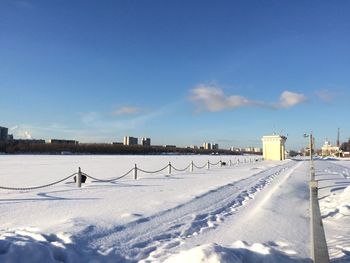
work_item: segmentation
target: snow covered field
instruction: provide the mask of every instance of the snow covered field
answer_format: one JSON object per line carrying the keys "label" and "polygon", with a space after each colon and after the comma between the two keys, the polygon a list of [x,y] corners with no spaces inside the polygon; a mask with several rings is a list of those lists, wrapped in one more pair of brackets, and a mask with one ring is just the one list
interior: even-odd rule
{"label": "snow covered field", "polygon": [[338,160],[330,161],[317,162],[316,170],[315,171],[316,179],[319,183],[319,191],[320,205],[327,242],[329,249],[330,257],[333,258],[333,262],[350,262],[350,160]]}
{"label": "snow covered field", "polygon": [[[309,163],[302,160],[243,162],[257,157],[243,156],[178,156],[174,155],[160,156],[12,156],[2,155],[0,159],[0,186],[25,187],[47,184],[61,179],[75,173],[80,165],[83,172],[94,177],[104,179],[115,178],[129,171],[136,163],[138,168],[151,171],[166,167],[169,161],[178,170],[184,169],[193,161],[195,165],[205,167],[191,172],[189,168],[181,172],[174,170],[169,176],[167,168],[151,175],[138,171],[138,180],[133,180],[133,172],[116,182],[100,182],[90,179],[79,189],[71,179],[47,188],[15,191],[0,189],[0,262],[198,262],[310,262],[309,201]],[[349,182],[350,161],[319,160],[315,162],[316,178],[320,185],[320,202],[330,254],[333,262],[350,262],[350,193]],[[220,162],[220,158],[228,164],[231,158],[233,166],[212,166],[207,171],[206,164],[208,160],[212,163]],[[240,162],[237,166],[237,157]]]}

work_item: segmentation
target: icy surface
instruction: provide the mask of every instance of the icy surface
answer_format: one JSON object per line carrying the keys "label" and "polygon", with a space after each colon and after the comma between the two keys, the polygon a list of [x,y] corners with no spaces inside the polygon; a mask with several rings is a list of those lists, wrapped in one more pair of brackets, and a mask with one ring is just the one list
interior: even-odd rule
{"label": "icy surface", "polygon": [[[153,171],[166,167],[163,171],[151,175],[138,171],[138,180],[133,180],[133,172],[115,183],[101,182],[90,179],[81,188],[77,188],[72,178],[54,186],[37,190],[23,191],[0,190],[0,262],[178,262],[310,262],[309,247],[309,206],[308,173],[309,163],[305,161],[288,160],[281,162],[249,162],[257,157],[243,156],[87,156],[5,156],[0,156],[0,186],[23,187],[46,184],[63,178],[77,171],[78,166],[85,173],[97,178],[106,179],[120,176],[135,166],[145,170]],[[316,161],[316,176],[327,183],[320,191],[320,201],[326,229],[327,240],[332,258],[341,262],[348,262],[349,248],[349,199],[347,162],[342,163],[331,160]],[[208,159],[213,165],[221,160],[226,162],[227,166],[212,165],[208,171],[206,165]],[[205,168],[191,171],[188,165],[192,162]],[[180,172],[173,169],[169,175],[167,167],[169,160],[174,168],[185,171]],[[233,165],[228,166],[230,158]],[[237,166],[237,157],[240,161]]]}

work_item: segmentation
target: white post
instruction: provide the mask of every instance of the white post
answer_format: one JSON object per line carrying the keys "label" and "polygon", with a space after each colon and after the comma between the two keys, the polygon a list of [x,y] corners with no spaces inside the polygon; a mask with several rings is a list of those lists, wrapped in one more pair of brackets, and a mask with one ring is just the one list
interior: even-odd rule
{"label": "white post", "polygon": [[232,162],[230,158],[229,163],[230,168],[232,166]]}
{"label": "white post", "polygon": [[169,160],[168,169],[168,174],[171,174],[171,162]]}
{"label": "white post", "polygon": [[81,169],[82,168],[78,167],[78,172],[76,178],[76,183],[77,187],[79,187],[80,189],[81,185]]}
{"label": "white post", "polygon": [[207,166],[207,170],[211,169],[210,168],[210,163],[208,159]]}
{"label": "white post", "polygon": [[192,160],[191,163],[191,167],[190,165],[191,171],[192,173],[194,169],[194,165]]}
{"label": "white post", "polygon": [[137,166],[135,163],[134,172],[134,180],[137,180]]}
{"label": "white post", "polygon": [[220,158],[220,167],[222,167],[222,160]]}

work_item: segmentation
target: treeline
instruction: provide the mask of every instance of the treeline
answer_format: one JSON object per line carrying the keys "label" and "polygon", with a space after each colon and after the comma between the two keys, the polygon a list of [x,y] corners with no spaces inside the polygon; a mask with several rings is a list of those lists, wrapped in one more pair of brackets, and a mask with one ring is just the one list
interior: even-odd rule
{"label": "treeline", "polygon": [[0,146],[0,152],[8,154],[140,154],[138,155],[147,154],[210,154],[214,153],[234,155],[241,154],[238,152],[233,152],[229,150],[224,150],[220,149],[216,150],[210,150],[174,147],[152,146],[147,147],[138,145],[130,146],[110,144],[55,144],[45,143],[39,144],[21,143],[17,144],[13,143],[2,143]]}
{"label": "treeline", "polygon": [[350,152],[350,137],[348,141],[349,142],[343,142],[340,148],[342,151],[346,152]]}

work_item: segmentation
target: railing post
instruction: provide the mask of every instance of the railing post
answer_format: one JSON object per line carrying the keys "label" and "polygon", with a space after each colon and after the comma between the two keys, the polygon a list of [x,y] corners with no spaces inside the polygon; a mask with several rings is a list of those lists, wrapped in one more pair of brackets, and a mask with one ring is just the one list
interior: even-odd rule
{"label": "railing post", "polygon": [[229,163],[230,168],[232,166],[232,162],[230,158]]}
{"label": "railing post", "polygon": [[171,162],[169,160],[168,169],[168,174],[171,174]]}
{"label": "railing post", "polygon": [[190,165],[191,171],[192,173],[194,169],[194,165],[192,160],[191,163],[191,167]]}
{"label": "railing post", "polygon": [[137,166],[135,163],[134,172],[134,180],[137,180]]}
{"label": "railing post", "polygon": [[82,168],[78,167],[78,172],[76,178],[76,183],[77,187],[79,187],[80,189],[81,185],[81,180],[82,176],[81,175],[81,169]]}
{"label": "railing post", "polygon": [[222,160],[220,158],[220,167],[222,167]]}
{"label": "railing post", "polygon": [[207,166],[207,170],[211,169],[210,168],[210,163],[208,159]]}

